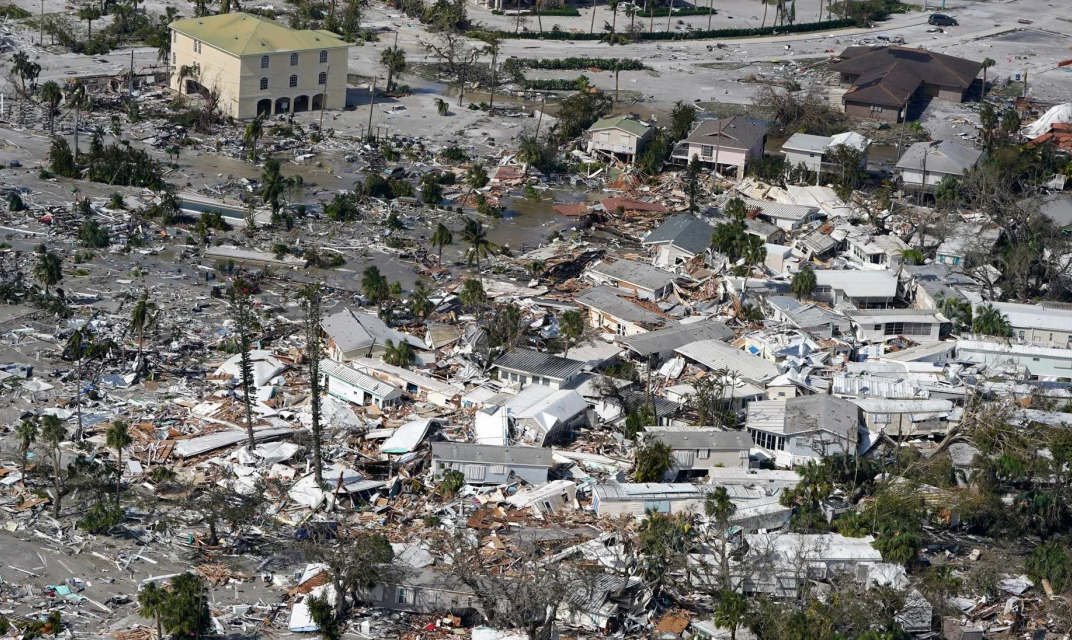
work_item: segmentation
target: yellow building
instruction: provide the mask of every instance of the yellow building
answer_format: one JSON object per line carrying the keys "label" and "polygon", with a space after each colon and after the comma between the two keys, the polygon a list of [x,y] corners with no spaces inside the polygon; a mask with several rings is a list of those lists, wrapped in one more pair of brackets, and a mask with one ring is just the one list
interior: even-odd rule
{"label": "yellow building", "polygon": [[294,30],[266,18],[240,12],[175,21],[170,25],[172,41],[172,60],[171,89],[184,94],[206,94],[210,91],[218,91],[220,112],[240,119],[251,118],[263,113],[276,114],[345,107],[346,102],[347,61],[349,45],[336,34],[323,30]]}

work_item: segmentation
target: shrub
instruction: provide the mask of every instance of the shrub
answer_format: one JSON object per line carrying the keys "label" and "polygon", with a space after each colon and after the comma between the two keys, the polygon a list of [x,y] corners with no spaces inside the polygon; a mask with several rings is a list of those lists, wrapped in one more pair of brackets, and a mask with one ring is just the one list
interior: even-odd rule
{"label": "shrub", "polygon": [[[818,22],[779,26],[731,29],[699,30],[684,33],[666,32],[662,31],[638,33],[636,40],[722,39],[758,37],[777,34],[802,33],[852,27],[857,23],[852,19],[839,19]],[[502,31],[488,32],[500,39],[511,39],[597,41],[604,38],[605,34],[601,32],[591,33],[579,33],[552,30],[543,32],[524,32]]]}
{"label": "shrub", "polygon": [[106,533],[117,525],[123,520],[125,513],[121,507],[107,505],[102,502],[98,502],[90,509],[77,521],[76,526],[80,529],[89,533],[98,534],[102,534]]}

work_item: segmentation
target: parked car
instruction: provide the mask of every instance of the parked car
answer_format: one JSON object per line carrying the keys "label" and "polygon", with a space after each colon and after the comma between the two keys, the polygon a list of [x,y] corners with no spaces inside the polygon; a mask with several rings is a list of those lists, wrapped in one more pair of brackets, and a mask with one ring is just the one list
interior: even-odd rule
{"label": "parked car", "polygon": [[943,26],[958,26],[958,22],[956,19],[944,14],[934,13],[929,18],[928,22],[930,25]]}

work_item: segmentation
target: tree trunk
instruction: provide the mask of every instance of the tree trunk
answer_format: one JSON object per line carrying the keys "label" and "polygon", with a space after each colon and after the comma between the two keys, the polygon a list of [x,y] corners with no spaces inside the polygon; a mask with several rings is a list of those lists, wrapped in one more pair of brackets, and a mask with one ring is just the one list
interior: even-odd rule
{"label": "tree trunk", "polygon": [[496,81],[496,73],[497,51],[495,51],[492,56],[491,73],[491,80],[489,104],[489,115],[491,115],[494,109],[494,101]]}
{"label": "tree trunk", "polygon": [[515,35],[519,32],[520,27],[521,11],[520,0],[517,0],[516,5],[516,10]]}
{"label": "tree trunk", "polygon": [[590,33],[594,33],[594,25],[595,21],[596,9],[597,0],[592,0],[592,13],[590,29]]}
{"label": "tree trunk", "polygon": [[54,499],[54,517],[59,520],[61,509],[61,488],[60,465],[61,455],[57,444],[53,451],[54,481],[55,494]]}
{"label": "tree trunk", "polygon": [[707,28],[709,32],[712,26],[713,6],[713,0],[709,0],[708,24]]}
{"label": "tree trunk", "polygon": [[87,20],[87,40],[91,40],[92,39],[91,30],[91,25],[92,21],[91,20]]}
{"label": "tree trunk", "polygon": [[117,462],[118,470],[116,492],[116,506],[118,507],[120,503],[120,499],[122,478],[122,448],[117,446]]}
{"label": "tree trunk", "polygon": [[616,21],[617,9],[618,8],[614,7],[612,13],[612,26],[611,31],[612,35],[616,33]]}
{"label": "tree trunk", "polygon": [[981,93],[981,99],[985,99],[987,87],[987,68],[985,65],[983,68],[983,81]]}
{"label": "tree trunk", "polygon": [[536,13],[538,22],[538,26],[541,36],[543,32],[542,25],[542,19],[540,11],[540,4],[542,3],[538,0],[534,6]]}
{"label": "tree trunk", "polygon": [[768,7],[767,0],[763,0],[764,7],[764,11],[761,25],[761,29],[765,27],[765,23],[767,15]]}
{"label": "tree trunk", "polygon": [[160,616],[159,611],[155,611],[155,615],[157,630],[157,640],[162,640],[163,636],[162,635],[162,629]]}
{"label": "tree trunk", "polygon": [[673,18],[674,0],[670,0],[668,15],[668,20],[666,30],[668,34],[670,31],[671,25]]}
{"label": "tree trunk", "polygon": [[81,364],[80,361],[76,370],[77,374],[76,379],[76,409],[78,424],[76,439],[76,441],[82,441],[84,433],[81,408],[81,402],[80,398],[81,394],[81,384],[82,380],[81,369]]}

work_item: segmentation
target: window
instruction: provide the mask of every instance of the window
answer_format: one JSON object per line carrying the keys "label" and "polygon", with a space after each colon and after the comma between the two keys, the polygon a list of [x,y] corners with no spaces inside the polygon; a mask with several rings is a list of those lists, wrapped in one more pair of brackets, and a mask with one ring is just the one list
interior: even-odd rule
{"label": "window", "polygon": [[928,323],[894,322],[885,324],[884,333],[885,336],[927,336],[931,335],[931,324]]}
{"label": "window", "polygon": [[406,604],[408,599],[408,594],[406,588],[399,587],[397,590],[397,594],[396,603],[401,604]]}
{"label": "window", "polygon": [[292,53],[290,57],[290,65],[293,66],[297,66],[299,62],[299,54],[297,53]]}
{"label": "window", "polygon": [[325,51],[321,51],[319,55],[319,62],[322,64],[327,63],[328,59],[328,54],[326,50]]}
{"label": "window", "polygon": [[177,42],[177,33],[178,32],[174,31],[172,33],[172,43]]}
{"label": "window", "polygon": [[714,147],[710,145],[701,145],[701,156],[706,157],[710,157],[713,155]]}
{"label": "window", "polygon": [[891,424],[891,418],[890,414],[886,413],[887,414],[874,414],[874,422],[877,424]]}
{"label": "window", "polygon": [[626,328],[624,324],[620,323],[617,323],[616,328],[616,334],[619,335],[624,336]]}
{"label": "window", "polygon": [[486,471],[486,467],[483,465],[467,465],[464,476],[468,480],[478,480],[476,481],[484,480]]}
{"label": "window", "polygon": [[883,326],[880,324],[876,324],[873,328],[874,331],[879,331],[883,330]]}
{"label": "window", "polygon": [[197,40],[194,40],[193,43],[195,53],[201,53],[201,42]]}
{"label": "window", "polygon": [[260,62],[260,68],[263,69],[268,69],[269,67],[269,56],[262,56]]}
{"label": "window", "polygon": [[697,459],[708,459],[711,452],[707,449],[699,449],[697,453]]}
{"label": "window", "polygon": [[325,85],[326,83],[327,77],[327,73],[325,72],[320,72],[318,78],[318,84],[321,85]]}
{"label": "window", "polygon": [[600,132],[600,141],[605,143],[609,143],[610,141],[610,133],[608,132]]}
{"label": "window", "polygon": [[172,52],[172,66],[177,65],[177,53]]}
{"label": "window", "polygon": [[1018,331],[1018,336],[1020,340],[1024,340],[1025,338],[1025,333],[1023,330],[1019,330],[1021,331]]}
{"label": "window", "polygon": [[260,90],[267,90],[268,88],[268,78],[263,76],[260,80]]}
{"label": "window", "polygon": [[777,450],[784,451],[785,447],[785,438],[783,437],[778,437],[777,440]]}
{"label": "window", "polygon": [[297,87],[298,83],[298,76],[296,75],[292,75],[291,77],[290,75],[289,86],[292,88]]}
{"label": "window", "polygon": [[493,465],[491,468],[491,473],[495,475],[504,475],[508,472],[507,465]]}

